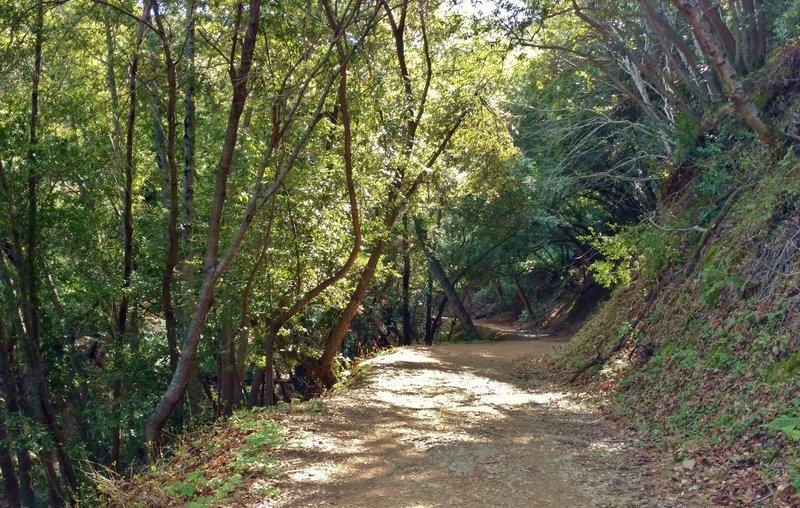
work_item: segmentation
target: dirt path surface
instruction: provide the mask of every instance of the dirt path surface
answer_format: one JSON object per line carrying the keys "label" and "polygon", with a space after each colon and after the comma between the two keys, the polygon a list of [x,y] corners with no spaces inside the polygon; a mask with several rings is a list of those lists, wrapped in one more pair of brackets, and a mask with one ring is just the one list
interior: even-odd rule
{"label": "dirt path surface", "polygon": [[550,354],[564,339],[535,339],[492,343],[408,348],[370,360],[370,374],[346,394],[324,400],[325,409],[309,420],[305,429],[290,437],[279,454],[285,474],[279,485],[283,494],[276,506],[463,507],[505,506],[514,507],[590,507],[691,506],[684,498],[680,502],[655,492],[647,475],[650,468],[626,438],[579,397],[532,376],[525,365],[537,356]]}

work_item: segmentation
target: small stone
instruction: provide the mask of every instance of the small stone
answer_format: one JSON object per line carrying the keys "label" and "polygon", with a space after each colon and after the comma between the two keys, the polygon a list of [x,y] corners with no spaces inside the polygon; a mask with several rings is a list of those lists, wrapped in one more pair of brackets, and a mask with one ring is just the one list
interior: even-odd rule
{"label": "small stone", "polygon": [[681,466],[684,469],[689,470],[693,470],[697,462],[693,459],[686,459],[682,461]]}

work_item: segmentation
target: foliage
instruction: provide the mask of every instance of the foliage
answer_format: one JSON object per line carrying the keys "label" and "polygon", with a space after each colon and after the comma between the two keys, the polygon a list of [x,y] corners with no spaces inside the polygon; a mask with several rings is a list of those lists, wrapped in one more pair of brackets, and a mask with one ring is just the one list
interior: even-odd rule
{"label": "foliage", "polygon": [[790,439],[796,441],[800,440],[800,417],[793,417],[786,415],[781,415],[770,422],[762,426],[765,428],[771,430],[782,432]]}

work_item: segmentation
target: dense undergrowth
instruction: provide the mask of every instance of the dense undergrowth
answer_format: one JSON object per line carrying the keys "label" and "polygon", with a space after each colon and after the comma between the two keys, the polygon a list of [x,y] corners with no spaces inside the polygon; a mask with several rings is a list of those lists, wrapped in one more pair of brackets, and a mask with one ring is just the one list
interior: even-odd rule
{"label": "dense undergrowth", "polygon": [[[722,118],[718,132],[707,132],[665,183],[657,216],[618,233],[613,247],[618,251],[624,247],[627,256],[605,256],[617,262],[599,267],[623,282],[563,351],[556,363],[566,376],[587,380],[610,392],[613,412],[648,444],[691,467],[676,473],[715,506],[772,503],[778,506],[800,503],[800,453],[797,428],[800,418],[800,166],[792,149],[782,157],[771,156],[731,119]],[[796,73],[793,66],[780,67],[776,62],[771,69],[770,100],[791,112],[796,106],[796,88],[779,84],[787,82],[785,69]]]}

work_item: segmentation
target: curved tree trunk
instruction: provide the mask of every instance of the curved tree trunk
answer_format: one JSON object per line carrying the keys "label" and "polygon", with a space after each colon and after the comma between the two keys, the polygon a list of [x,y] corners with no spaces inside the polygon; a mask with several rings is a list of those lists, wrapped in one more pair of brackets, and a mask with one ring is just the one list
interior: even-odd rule
{"label": "curved tree trunk", "polygon": [[774,147],[778,142],[779,136],[771,122],[765,118],[750,96],[745,90],[739,78],[733,63],[725,47],[718,39],[711,21],[704,14],[705,10],[697,0],[671,0],[686,18],[701,47],[716,71],[728,96],[736,109],[746,122],[756,133],[763,144],[769,147]]}
{"label": "curved tree trunk", "polygon": [[181,354],[170,385],[159,402],[145,425],[145,432],[152,458],[156,455],[160,448],[163,426],[181,400],[190,376],[194,372],[197,350],[202,330],[214,299],[216,285],[224,267],[219,266],[218,254],[222,223],[222,217],[228,178],[230,172],[239,129],[239,124],[248,92],[247,86],[260,20],[260,0],[250,0],[250,9],[245,37],[242,45],[240,66],[237,72],[231,68],[233,91],[224,144],[222,149],[218,166],[209,223],[204,262],[202,282],[195,311],[187,331]]}
{"label": "curved tree trunk", "polygon": [[466,340],[475,340],[480,338],[480,334],[475,327],[469,314],[458,295],[453,284],[449,279],[441,263],[427,244],[424,232],[419,222],[416,226],[417,235],[422,249],[427,257],[431,270],[448,299],[455,314],[464,331]]}

